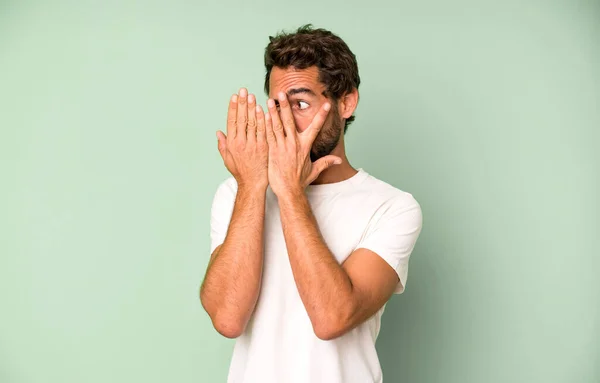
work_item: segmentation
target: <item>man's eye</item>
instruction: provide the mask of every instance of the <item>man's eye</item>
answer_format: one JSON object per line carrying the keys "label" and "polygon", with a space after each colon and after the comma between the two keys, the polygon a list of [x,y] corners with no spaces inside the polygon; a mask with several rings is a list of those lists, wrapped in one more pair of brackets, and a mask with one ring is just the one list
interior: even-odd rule
{"label": "man's eye", "polygon": [[309,104],[303,101],[298,101],[298,105],[300,110],[301,110],[305,109],[309,107]]}

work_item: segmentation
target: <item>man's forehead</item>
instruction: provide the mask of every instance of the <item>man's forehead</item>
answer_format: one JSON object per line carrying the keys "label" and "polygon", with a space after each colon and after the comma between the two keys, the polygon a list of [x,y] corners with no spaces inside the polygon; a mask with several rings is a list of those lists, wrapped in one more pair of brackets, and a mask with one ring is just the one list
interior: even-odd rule
{"label": "man's forehead", "polygon": [[323,90],[323,85],[318,81],[319,74],[317,66],[313,66],[305,69],[297,69],[293,67],[283,68],[275,67],[271,70],[270,79],[270,96],[272,97],[281,91],[288,93],[299,93],[294,91],[299,89],[312,91],[316,95],[320,94]]}

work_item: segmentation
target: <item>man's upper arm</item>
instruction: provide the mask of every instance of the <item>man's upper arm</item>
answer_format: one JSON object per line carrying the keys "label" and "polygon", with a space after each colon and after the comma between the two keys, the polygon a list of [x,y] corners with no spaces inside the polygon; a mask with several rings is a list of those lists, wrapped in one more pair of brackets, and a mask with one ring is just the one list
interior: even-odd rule
{"label": "man's upper arm", "polygon": [[354,325],[361,323],[377,312],[394,293],[402,293],[406,286],[409,258],[415,245],[422,228],[422,214],[419,204],[409,193],[399,198],[392,200],[383,210],[370,226],[357,248],[346,260],[342,265],[350,278],[355,296],[357,311],[354,316]]}

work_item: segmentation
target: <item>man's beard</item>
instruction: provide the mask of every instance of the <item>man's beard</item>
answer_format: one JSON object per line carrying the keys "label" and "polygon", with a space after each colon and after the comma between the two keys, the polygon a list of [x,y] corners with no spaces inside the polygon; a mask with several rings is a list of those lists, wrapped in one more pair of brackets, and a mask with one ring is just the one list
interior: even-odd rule
{"label": "man's beard", "polygon": [[342,131],[344,125],[344,121],[340,117],[337,105],[336,103],[332,103],[333,107],[321,130],[318,134],[312,146],[310,154],[311,161],[314,162],[321,158],[330,154],[338,144]]}

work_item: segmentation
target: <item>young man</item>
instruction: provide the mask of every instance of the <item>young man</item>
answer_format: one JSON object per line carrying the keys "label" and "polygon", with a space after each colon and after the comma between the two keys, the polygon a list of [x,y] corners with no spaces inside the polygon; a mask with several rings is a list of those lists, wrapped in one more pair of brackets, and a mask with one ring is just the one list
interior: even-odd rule
{"label": "young man", "polygon": [[413,196],[351,166],[345,153],[344,136],[358,101],[359,74],[355,56],[340,38],[328,31],[305,26],[292,33],[271,37],[265,53],[266,76],[265,90],[269,96],[267,112],[257,105],[255,97],[244,89],[230,99],[226,134],[217,131],[219,152],[232,176],[219,186],[213,201],[211,219],[211,257],[200,293],[201,301],[218,332],[229,338],[237,338],[229,372],[228,382],[243,383],[253,382],[268,383],[297,382],[315,383],[382,382],[382,374],[375,345],[385,304],[393,293],[402,293],[406,284],[409,258],[422,228],[421,208]]}

